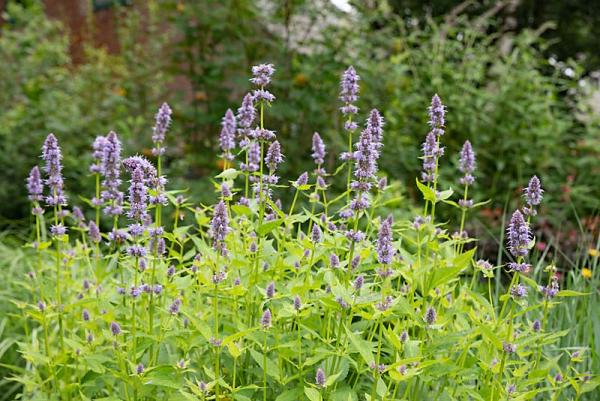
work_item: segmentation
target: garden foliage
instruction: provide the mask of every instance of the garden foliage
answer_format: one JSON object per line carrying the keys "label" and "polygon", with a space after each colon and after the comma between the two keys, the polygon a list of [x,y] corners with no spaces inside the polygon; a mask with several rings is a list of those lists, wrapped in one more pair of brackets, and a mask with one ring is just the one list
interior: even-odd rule
{"label": "garden foliage", "polygon": [[[262,64],[252,68],[252,90],[244,96],[237,111],[224,110],[219,142],[225,166],[213,181],[218,199],[213,205],[198,204],[183,191],[170,189],[162,164],[172,120],[172,109],[164,103],[156,113],[150,158],[124,154],[117,132],[97,137],[90,149],[93,161],[88,179],[96,184],[92,195],[68,193],[69,181],[64,179],[59,133],[47,135],[42,148],[42,165],[33,167],[26,183],[34,217],[35,240],[27,245],[36,255],[28,281],[20,283],[32,296],[33,302],[15,302],[27,319],[27,334],[19,344],[27,367],[16,369],[12,379],[22,384],[25,399],[186,400],[429,400],[582,399],[600,384],[598,376],[582,367],[592,351],[586,347],[564,349],[557,345],[569,330],[557,330],[548,323],[563,299],[587,294],[561,288],[555,265],[546,265],[540,282],[532,279],[530,253],[536,242],[531,233],[545,191],[535,175],[525,185],[521,205],[511,215],[504,243],[510,262],[499,267],[474,257],[478,241],[463,229],[472,211],[484,202],[470,195],[478,177],[476,147],[464,142],[452,180],[440,179],[439,170],[446,162],[446,109],[438,95],[433,96],[429,110],[429,126],[423,125],[422,172],[414,183],[423,200],[423,209],[409,219],[380,213],[392,203],[386,178],[377,167],[388,138],[380,111],[358,109],[360,71],[350,67],[342,74],[339,107],[347,146],[336,168],[325,168],[328,147],[317,132],[312,137],[313,168],[292,178],[279,176],[286,152],[269,124],[277,93],[271,90],[274,65]],[[511,278],[505,294],[497,298],[492,295],[492,278],[504,272]],[[461,219],[441,222],[438,214],[444,208],[456,208]],[[334,183],[346,188],[340,195],[327,190]],[[284,192],[292,195],[289,204],[279,201]]]}

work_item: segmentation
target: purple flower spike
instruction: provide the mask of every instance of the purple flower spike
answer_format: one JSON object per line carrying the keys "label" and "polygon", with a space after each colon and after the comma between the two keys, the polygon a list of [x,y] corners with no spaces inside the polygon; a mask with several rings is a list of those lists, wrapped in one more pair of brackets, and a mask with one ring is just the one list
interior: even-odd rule
{"label": "purple flower spike", "polygon": [[97,244],[101,241],[101,237],[99,228],[98,227],[94,221],[90,221],[88,227],[88,234],[90,241]]}
{"label": "purple flower spike", "polygon": [[519,299],[523,298],[527,296],[527,289],[524,285],[520,284],[511,287],[510,292],[511,296],[515,299]]}
{"label": "purple flower spike", "polygon": [[163,103],[160,107],[155,117],[155,125],[153,129],[152,140],[155,145],[155,149],[153,149],[153,154],[156,156],[163,153],[164,149],[162,145],[165,139],[165,135],[171,123],[171,117],[172,111],[167,103]]}
{"label": "purple flower spike", "polygon": [[272,314],[269,308],[263,313],[261,320],[261,325],[264,330],[268,329],[271,327],[272,323]]}
{"label": "purple flower spike", "polygon": [[38,166],[34,166],[31,170],[29,175],[27,179],[27,189],[29,194],[28,198],[33,202],[41,201],[43,198],[43,184]]}
{"label": "purple flower spike", "polygon": [[113,216],[121,215],[123,212],[122,201],[123,203],[123,194],[119,188],[121,184],[120,174],[121,164],[121,144],[115,132],[111,131],[106,137],[103,143],[103,149],[101,163],[101,172],[103,176],[101,198],[107,205],[103,211],[107,214]]}
{"label": "purple flower spike", "polygon": [[92,156],[94,162],[89,169],[91,173],[98,174],[102,172],[102,167],[101,163],[106,139],[104,136],[98,136],[94,141],[92,147],[93,151]]}
{"label": "purple flower spike", "polygon": [[227,251],[224,243],[226,235],[229,231],[229,220],[225,203],[222,200],[215,206],[214,211],[213,218],[211,222],[211,228],[210,232],[212,236],[213,240],[213,247],[222,253]]}
{"label": "purple flower spike", "polygon": [[[358,97],[359,85],[360,76],[356,74],[355,69],[351,66],[349,66],[342,75],[340,86],[340,100],[345,104],[340,108],[343,115],[357,114],[358,108],[352,104],[357,101]],[[348,130],[354,131],[348,128],[356,128],[354,127],[347,127]]]}
{"label": "purple flower spike", "polygon": [[428,307],[426,311],[425,318],[426,323],[429,325],[430,325],[434,324],[437,318],[437,315],[435,309],[432,307]]}
{"label": "purple flower spike", "polygon": [[459,166],[459,170],[465,175],[459,179],[462,185],[470,185],[474,183],[474,178],[472,174],[475,169],[475,154],[472,148],[471,143],[467,140],[464,144],[460,153]]}
{"label": "purple flower spike", "polygon": [[219,139],[220,146],[223,152],[223,157],[228,160],[233,160],[233,156],[230,151],[235,148],[236,144],[235,142],[236,124],[236,119],[234,113],[228,108],[221,123],[222,127]]}
{"label": "purple flower spike", "polygon": [[301,174],[296,181],[296,186],[300,187],[301,186],[307,185],[308,181],[308,174],[309,173],[305,172]]}
{"label": "purple flower spike", "polygon": [[115,322],[111,322],[110,325],[110,329],[111,333],[115,336],[119,335],[121,332],[121,328],[119,324]]}
{"label": "purple flower spike", "polygon": [[273,64],[261,64],[252,67],[252,72],[253,76],[250,80],[253,84],[262,87],[269,85],[272,76],[275,71]]}
{"label": "purple flower spike", "polygon": [[440,136],[444,134],[443,128],[445,125],[445,107],[442,103],[440,98],[436,93],[432,99],[430,108],[429,109],[429,116],[430,118],[429,123],[432,128],[432,131],[435,135]]}
{"label": "purple flower spike", "polygon": [[528,224],[525,221],[521,212],[517,210],[513,213],[507,231],[509,249],[513,256],[518,257],[522,257],[527,255],[529,250],[530,232]]}
{"label": "purple flower spike", "polygon": [[376,147],[378,149],[383,146],[383,128],[384,122],[383,118],[380,113],[377,109],[372,109],[367,120],[367,128],[370,132]]}
{"label": "purple flower spike", "polygon": [[265,292],[266,296],[266,297],[270,299],[274,297],[275,293],[275,282],[270,282],[266,288]]}
{"label": "purple flower spike", "polygon": [[133,171],[131,176],[129,194],[130,209],[128,213],[128,217],[133,220],[144,221],[147,214],[147,206],[148,198],[147,189],[145,182],[144,172],[141,167],[137,166]]}
{"label": "purple flower spike", "polygon": [[271,171],[275,171],[277,168],[277,166],[283,162],[283,157],[281,153],[281,146],[278,141],[274,141],[269,147],[266,154],[265,161]]}
{"label": "purple flower spike", "polygon": [[249,93],[244,96],[240,109],[239,107],[237,113],[237,120],[241,129],[240,134],[246,136],[248,135],[248,131],[252,126],[256,115],[256,111],[254,105],[254,101],[252,95]]}
{"label": "purple flower spike", "polygon": [[47,175],[46,183],[50,189],[50,193],[45,200],[47,205],[54,206],[61,205],[63,206],[67,204],[66,196],[64,195],[63,190],[62,163],[61,165],[62,155],[58,142],[55,136],[52,133],[47,136],[42,149],[42,157],[45,162],[45,167],[44,169]]}
{"label": "purple flower spike", "polygon": [[323,389],[326,385],[326,378],[324,370],[320,367],[319,367],[316,372],[315,382],[318,387],[322,387]]}
{"label": "purple flower spike", "polygon": [[248,162],[247,164],[243,163],[240,165],[241,171],[255,172],[259,169],[260,161],[260,145],[255,141],[251,141],[248,146],[247,150]]}
{"label": "purple flower spike", "polygon": [[436,168],[438,161],[439,157],[443,156],[444,151],[443,147],[440,147],[437,141],[437,137],[431,131],[426,137],[425,141],[422,146],[423,156],[423,163],[422,182],[434,182],[436,178]]}
{"label": "purple flower spike", "polygon": [[540,204],[543,198],[543,190],[541,186],[541,183],[538,177],[534,175],[530,180],[528,186],[523,190],[525,199],[528,205],[528,206],[523,209],[524,213],[528,215],[535,216],[537,213],[534,207]]}
{"label": "purple flower spike", "polygon": [[321,242],[322,236],[322,232],[319,226],[315,224],[312,229],[311,238],[314,244]]}
{"label": "purple flower spike", "polygon": [[315,132],[312,139],[312,150],[313,152],[311,156],[316,164],[319,165],[323,164],[326,153],[325,147],[324,143],[319,134]]}
{"label": "purple flower spike", "polygon": [[301,299],[297,294],[294,298],[293,303],[294,310],[299,311],[302,307],[302,303]]}
{"label": "purple flower spike", "polygon": [[359,181],[366,181],[374,178],[377,171],[377,160],[379,156],[379,152],[371,134],[369,129],[364,129],[361,133],[358,143],[356,145],[356,151],[354,155],[355,165],[355,175]]}
{"label": "purple flower spike", "polygon": [[386,265],[391,263],[394,255],[394,250],[392,244],[392,216],[390,216],[382,222],[379,232],[377,242],[377,249],[378,261],[382,264]]}

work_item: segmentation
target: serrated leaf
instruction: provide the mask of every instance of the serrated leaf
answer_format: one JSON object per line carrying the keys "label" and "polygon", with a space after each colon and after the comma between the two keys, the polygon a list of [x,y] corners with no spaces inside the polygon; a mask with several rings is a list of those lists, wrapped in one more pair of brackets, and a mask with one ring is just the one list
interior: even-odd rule
{"label": "serrated leaf", "polygon": [[425,185],[420,182],[417,177],[416,182],[417,186],[420,191],[423,195],[424,199],[428,201],[435,202],[436,199],[434,190],[428,186]]}
{"label": "serrated leaf", "polygon": [[322,401],[322,397],[319,391],[314,388],[310,387],[304,387],[304,392],[310,401]]}
{"label": "serrated leaf", "polygon": [[257,232],[260,236],[263,236],[278,227],[282,224],[284,220],[282,219],[276,219],[263,224],[262,225],[258,227]]}
{"label": "serrated leaf", "polygon": [[231,168],[225,170],[216,176],[216,178],[219,178],[225,180],[235,180],[240,173],[241,175],[241,172],[235,169]]}
{"label": "serrated leaf", "polygon": [[373,362],[374,362],[374,358],[371,351],[371,344],[359,337],[354,333],[346,327],[345,327],[348,337],[350,341],[353,346],[360,354],[368,366]]}

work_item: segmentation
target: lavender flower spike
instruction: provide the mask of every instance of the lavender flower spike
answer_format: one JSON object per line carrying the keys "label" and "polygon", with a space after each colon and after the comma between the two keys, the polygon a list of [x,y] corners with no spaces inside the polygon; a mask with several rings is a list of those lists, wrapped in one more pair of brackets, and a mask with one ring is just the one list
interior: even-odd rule
{"label": "lavender flower spike", "polygon": [[429,116],[430,118],[429,123],[432,129],[432,132],[437,136],[441,136],[445,133],[443,129],[445,125],[445,107],[442,103],[440,98],[436,93],[432,98],[431,105],[429,109]]}
{"label": "lavender flower spike", "polygon": [[511,254],[516,257],[522,257],[527,255],[529,251],[530,233],[529,227],[520,211],[516,210],[512,216],[507,230],[508,244]]}
{"label": "lavender flower spike", "polygon": [[318,387],[324,388],[326,385],[326,378],[324,370],[320,367],[319,367],[316,372],[315,383]]}
{"label": "lavender flower spike", "polygon": [[111,131],[105,138],[103,142],[103,147],[100,168],[101,173],[104,177],[102,183],[103,190],[101,194],[101,198],[107,205],[103,211],[109,215],[115,216],[123,214],[123,209],[122,205],[123,199],[123,194],[120,190],[121,181],[120,177],[121,161],[121,144],[115,132]]}
{"label": "lavender flower spike", "polygon": [[271,327],[272,323],[272,314],[269,308],[263,313],[261,320],[261,325],[264,330],[265,330]]}
{"label": "lavender flower spike", "polygon": [[129,197],[130,209],[128,213],[128,217],[133,220],[144,221],[147,214],[147,205],[148,197],[145,181],[144,173],[140,165],[133,170],[130,182]]}
{"label": "lavender flower spike", "polygon": [[311,155],[317,165],[320,165],[324,163],[324,159],[326,152],[324,143],[319,134],[315,132],[312,139],[312,149],[313,153]]}
{"label": "lavender flower spike", "polygon": [[45,140],[42,150],[42,157],[45,162],[45,167],[44,169],[47,175],[46,183],[50,189],[50,193],[45,200],[48,205],[52,206],[63,205],[63,206],[67,204],[66,197],[63,192],[62,163],[61,165],[62,155],[58,142],[54,134],[50,133]]}
{"label": "lavender flower spike", "polygon": [[369,130],[374,142],[376,147],[379,148],[383,146],[383,129],[384,121],[382,116],[380,112],[376,109],[372,109],[367,120],[367,127]]}
{"label": "lavender flower spike", "polygon": [[253,124],[256,114],[256,110],[254,106],[254,101],[252,95],[249,93],[244,96],[241,106],[237,111],[237,120],[241,128],[240,133],[245,136],[247,136],[249,130]]}
{"label": "lavender flower spike", "polygon": [[102,169],[101,163],[104,147],[104,143],[106,139],[104,136],[98,136],[94,141],[92,147],[93,151],[92,155],[94,162],[89,168],[90,172],[96,174],[101,173]]}
{"label": "lavender flower spike", "polygon": [[43,184],[38,166],[34,166],[31,170],[29,175],[27,179],[28,198],[33,202],[41,201],[43,198]]}
{"label": "lavender flower spike", "polygon": [[475,169],[475,154],[472,148],[471,143],[467,140],[464,144],[460,153],[459,165],[459,169],[464,175],[460,180],[461,185],[469,185],[474,182],[474,178],[472,175]]}
{"label": "lavender flower spike", "polygon": [[235,116],[231,110],[232,109],[227,109],[227,110],[221,124],[222,127],[219,139],[220,146],[223,152],[223,157],[227,160],[233,160],[233,156],[230,151],[235,148],[235,141],[236,125],[237,125]]}
{"label": "lavender flower spike", "polygon": [[377,241],[377,251],[378,261],[382,264],[386,265],[391,263],[394,254],[394,250],[392,244],[392,217],[391,215],[383,221],[380,228]]}
{"label": "lavender flower spike", "polygon": [[213,218],[211,222],[211,233],[213,240],[213,245],[214,249],[221,251],[221,253],[225,252],[226,250],[224,242],[226,236],[229,231],[229,219],[227,213],[227,209],[225,204],[222,200],[215,206],[214,211]]}
{"label": "lavender flower spike", "polygon": [[171,123],[171,117],[172,111],[167,103],[163,103],[160,107],[155,117],[155,125],[153,129],[152,140],[156,147],[152,150],[154,155],[157,156],[164,153],[164,148],[162,145],[165,139],[165,135],[168,128]]}
{"label": "lavender flower spike", "polygon": [[528,205],[528,206],[523,209],[524,213],[528,215],[535,216],[537,213],[534,207],[540,204],[543,198],[543,190],[540,181],[538,177],[534,175],[530,180],[528,186],[523,190],[525,199]]}
{"label": "lavender flower spike", "polygon": [[265,161],[271,171],[275,171],[277,168],[277,166],[283,162],[283,157],[281,153],[281,146],[278,141],[274,141],[269,147],[266,154]]}
{"label": "lavender flower spike", "polygon": [[[358,82],[360,77],[352,66],[349,66],[342,75],[340,86],[340,93],[339,98],[345,104],[341,108],[342,114],[347,115],[355,114],[358,112],[358,108],[353,103],[357,101],[358,97],[359,86]],[[347,130],[354,130],[355,126],[353,127],[346,127]]]}
{"label": "lavender flower spike", "polygon": [[434,182],[436,178],[436,168],[439,158],[444,154],[444,148],[438,145],[437,138],[433,132],[430,132],[426,137],[425,141],[422,147],[423,155],[423,163],[422,182]]}
{"label": "lavender flower spike", "polygon": [[267,86],[271,81],[272,76],[275,71],[273,64],[261,64],[252,67],[253,78],[249,80],[254,84],[258,86],[263,87]]}

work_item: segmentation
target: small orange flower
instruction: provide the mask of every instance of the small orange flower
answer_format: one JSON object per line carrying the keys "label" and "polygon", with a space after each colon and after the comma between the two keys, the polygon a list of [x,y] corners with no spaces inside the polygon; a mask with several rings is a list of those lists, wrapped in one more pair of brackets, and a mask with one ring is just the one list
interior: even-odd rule
{"label": "small orange flower", "polygon": [[587,279],[590,279],[592,276],[592,271],[588,268],[583,268],[581,271],[582,276]]}

